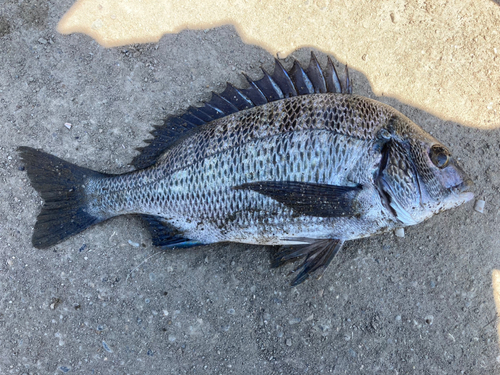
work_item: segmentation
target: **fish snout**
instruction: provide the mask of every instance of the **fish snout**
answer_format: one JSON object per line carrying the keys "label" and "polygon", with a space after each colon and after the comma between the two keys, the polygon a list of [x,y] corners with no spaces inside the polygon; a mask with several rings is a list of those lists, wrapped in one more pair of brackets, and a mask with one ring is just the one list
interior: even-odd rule
{"label": "fish snout", "polygon": [[457,187],[459,192],[462,193],[468,192],[471,191],[474,185],[474,182],[469,178],[468,178],[465,180]]}

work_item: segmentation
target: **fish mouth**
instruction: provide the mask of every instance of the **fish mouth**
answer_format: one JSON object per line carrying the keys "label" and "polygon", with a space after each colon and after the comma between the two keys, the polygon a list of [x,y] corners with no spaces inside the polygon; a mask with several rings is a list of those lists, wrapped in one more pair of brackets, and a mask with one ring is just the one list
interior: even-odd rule
{"label": "fish mouth", "polygon": [[469,192],[472,188],[474,185],[473,181],[469,178],[468,178],[460,184],[455,187],[459,193]]}
{"label": "fish mouth", "polygon": [[467,178],[461,183],[457,185],[452,188],[455,193],[466,200],[467,201],[471,200],[474,196],[474,195],[471,191],[474,185],[473,181],[469,178]]}

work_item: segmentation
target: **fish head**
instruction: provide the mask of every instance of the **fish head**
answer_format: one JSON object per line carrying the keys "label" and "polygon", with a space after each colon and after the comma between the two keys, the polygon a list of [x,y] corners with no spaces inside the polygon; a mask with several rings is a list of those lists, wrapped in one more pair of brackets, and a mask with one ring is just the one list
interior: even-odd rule
{"label": "fish head", "polygon": [[410,120],[402,116],[394,118],[388,128],[381,130],[385,136],[377,184],[384,196],[385,201],[400,222],[406,225],[414,225],[438,213],[458,206],[473,199],[474,195],[471,191],[473,183],[447,147]]}

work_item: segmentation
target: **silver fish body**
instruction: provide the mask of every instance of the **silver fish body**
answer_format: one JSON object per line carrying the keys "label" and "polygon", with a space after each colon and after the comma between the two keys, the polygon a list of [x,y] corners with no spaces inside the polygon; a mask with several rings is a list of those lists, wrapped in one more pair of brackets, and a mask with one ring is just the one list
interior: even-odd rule
{"label": "silver fish body", "polygon": [[[432,210],[418,210],[415,214],[389,207],[385,202],[376,181],[381,167],[383,134],[389,134],[388,126],[399,126],[391,131],[404,133],[421,141],[439,143],[404,116],[388,106],[367,98],[343,94],[317,94],[295,97],[246,110],[209,123],[164,153],[154,166],[126,175],[88,181],[86,185],[91,204],[90,213],[97,216],[112,216],[135,213],[160,216],[184,233],[186,237],[204,243],[229,241],[268,245],[299,243],[301,238],[335,239],[350,240],[417,223],[435,214]],[[234,188],[242,185],[261,181],[291,181],[338,186],[362,187],[353,200],[357,210],[355,215],[322,217],[297,214],[294,209],[254,190]],[[419,183],[410,182],[400,188],[411,193],[404,197],[417,202],[422,191],[418,191]],[[459,193],[452,204],[460,204],[471,198],[471,193]],[[406,162],[402,159],[392,161],[399,164]],[[455,167],[459,175],[461,170]]]}
{"label": "silver fish body", "polygon": [[[184,233],[185,237],[205,243],[232,241],[259,244],[285,244],[296,238],[330,238],[351,239],[370,235],[384,228],[390,229],[398,224],[397,219],[384,207],[373,180],[381,160],[381,154],[377,149],[377,133],[391,117],[389,108],[366,99],[340,94],[316,94],[308,96],[300,96],[249,109],[209,123],[164,153],[154,166],[126,175],[88,181],[86,185],[91,204],[90,213],[98,217],[135,213],[161,216]],[[341,186],[363,185],[362,193],[357,199],[360,215],[343,217],[322,217],[298,215],[290,208],[270,197],[251,190],[235,189],[239,185],[258,181],[294,181]],[[361,104],[374,114],[373,121],[363,115],[357,107]]]}
{"label": "silver fish body", "polygon": [[[377,101],[344,92],[297,95],[240,110],[196,127],[165,149],[151,166],[123,175],[105,175],[86,170],[76,180],[80,211],[71,213],[74,222],[83,221],[86,226],[123,214],[139,214],[148,220],[155,244],[167,246],[187,246],[227,241],[266,245],[303,245],[283,253],[277,264],[302,256],[306,257],[301,274],[296,278],[295,283],[302,282],[308,275],[325,268],[344,241],[368,236],[421,222],[441,211],[460,205],[474,196],[468,191],[472,183],[445,146],[393,108]],[[68,167],[59,159],[49,156],[46,161],[32,149],[21,148],[31,180],[47,202],[47,194],[33,175],[49,163],[59,171]],[[54,239],[45,240],[47,224],[43,224],[43,210],[39,228],[35,227],[34,244],[43,247],[49,246],[78,231],[67,230]]]}

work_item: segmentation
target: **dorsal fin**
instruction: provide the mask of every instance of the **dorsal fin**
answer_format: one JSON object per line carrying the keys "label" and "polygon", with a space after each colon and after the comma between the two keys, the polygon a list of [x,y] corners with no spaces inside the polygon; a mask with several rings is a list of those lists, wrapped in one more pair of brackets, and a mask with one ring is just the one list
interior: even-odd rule
{"label": "dorsal fin", "polygon": [[307,68],[303,69],[299,62],[295,61],[291,69],[287,71],[276,58],[274,72],[270,74],[263,69],[264,76],[260,79],[254,81],[244,74],[249,84],[247,89],[239,89],[228,83],[224,91],[220,94],[213,92],[210,100],[200,107],[190,107],[182,116],[174,116],[167,118],[162,126],[158,126],[150,133],[155,137],[145,141],[149,145],[138,149],[141,153],[133,159],[132,163],[135,168],[140,169],[153,165],[161,154],[188,132],[199,126],[239,111],[258,106],[274,101],[296,96],[318,93],[353,93],[346,65],[345,82],[341,82],[334,65],[329,56],[326,69],[322,69],[315,55],[311,51],[311,59]]}

